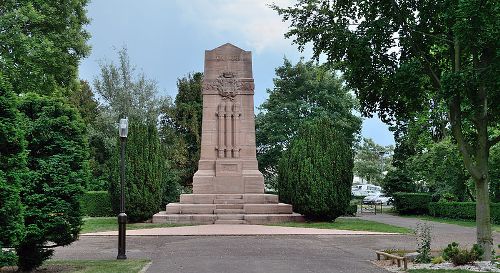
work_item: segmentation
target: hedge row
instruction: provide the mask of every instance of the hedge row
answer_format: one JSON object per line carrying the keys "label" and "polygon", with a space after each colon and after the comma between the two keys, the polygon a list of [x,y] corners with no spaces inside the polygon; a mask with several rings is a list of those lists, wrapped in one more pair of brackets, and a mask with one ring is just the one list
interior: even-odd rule
{"label": "hedge row", "polygon": [[427,214],[429,211],[429,204],[432,200],[432,195],[425,193],[406,193],[398,192],[393,194],[393,205],[396,211],[400,214]]}
{"label": "hedge row", "polygon": [[115,216],[112,210],[110,194],[106,191],[89,191],[85,193],[80,202],[82,215],[93,217],[98,217]]}
{"label": "hedge row", "polygon": [[[429,205],[429,214],[433,216],[449,218],[455,219],[476,220],[476,202],[431,202]],[[491,203],[490,207],[491,219],[492,223],[500,224],[500,203]]]}

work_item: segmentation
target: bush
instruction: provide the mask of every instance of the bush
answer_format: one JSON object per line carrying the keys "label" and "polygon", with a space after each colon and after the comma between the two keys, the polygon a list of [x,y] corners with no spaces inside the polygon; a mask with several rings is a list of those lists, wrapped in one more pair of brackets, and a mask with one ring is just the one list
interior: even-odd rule
{"label": "bush", "polygon": [[28,157],[28,172],[21,182],[21,199],[25,209],[24,220],[26,231],[22,241],[16,248],[19,259],[18,264],[20,271],[29,271],[39,266],[52,255],[54,248],[46,245],[66,246],[70,244],[77,239],[82,223],[80,208],[80,199],[83,192],[83,187],[90,175],[88,167],[88,144],[86,138],[86,128],[76,109],[69,106],[61,99],[46,97],[33,94],[26,94],[22,97],[19,110],[23,113],[27,127],[26,134]]}
{"label": "bush", "polygon": [[350,204],[347,209],[344,215],[347,216],[356,216],[357,210],[357,204]]}
{"label": "bush", "polygon": [[[456,219],[472,220],[476,219],[476,202],[431,202],[429,205],[429,214],[436,217],[440,217]],[[490,213],[491,221],[494,223],[500,224],[500,203],[490,203]]]}
{"label": "bush", "polygon": [[456,266],[464,265],[467,264],[471,264],[475,261],[480,260],[484,253],[482,249],[476,244],[469,250],[463,248],[459,248],[459,243],[453,242],[447,246],[443,251],[443,257],[446,261],[450,261]]}
{"label": "bush", "polygon": [[10,87],[4,80],[0,71],[0,267],[5,263],[12,261],[12,253],[1,251],[1,245],[12,247],[16,246],[22,238],[24,233],[24,225],[23,212],[20,195],[20,187],[21,177],[27,162],[24,135],[20,114],[17,108],[17,99]]}
{"label": "bush", "polygon": [[115,216],[112,209],[111,202],[110,194],[106,191],[87,191],[83,196],[80,202],[81,206],[82,215],[87,216],[94,217],[98,217]]}
{"label": "bush", "polygon": [[429,209],[429,203],[431,202],[432,196],[426,193],[405,193],[399,192],[393,194],[393,205],[396,211],[401,214],[411,214],[415,215],[428,213]]}
{"label": "bush", "polygon": [[321,118],[305,124],[299,131],[297,138],[293,140],[289,147],[284,153],[279,163],[278,170],[278,188],[281,201],[292,204],[295,210],[310,219],[327,220],[331,221],[344,214],[349,205],[351,197],[350,191],[353,177],[353,151],[352,147],[353,137],[344,135],[339,128],[335,127],[333,122],[327,118]]}

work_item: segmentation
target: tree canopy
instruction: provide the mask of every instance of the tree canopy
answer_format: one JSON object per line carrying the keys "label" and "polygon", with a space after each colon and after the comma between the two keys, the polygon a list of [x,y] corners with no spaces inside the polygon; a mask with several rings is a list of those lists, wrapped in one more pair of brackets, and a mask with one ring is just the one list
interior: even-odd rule
{"label": "tree canopy", "polygon": [[369,138],[363,138],[363,141],[355,147],[354,174],[359,177],[370,183],[380,184],[384,176],[384,173],[391,169],[392,154],[393,146],[388,146],[386,147],[379,145]]}
{"label": "tree canopy", "polygon": [[0,63],[0,69],[11,83],[15,93],[35,92],[41,94],[65,94],[69,90],[78,87],[77,72],[80,59],[86,57],[90,51],[90,46],[86,44],[91,35],[83,27],[89,23],[85,7],[88,1],[82,0],[43,1],[37,0],[25,1],[5,0],[0,5]]}
{"label": "tree canopy", "polygon": [[256,134],[259,168],[266,178],[268,184],[276,174],[276,169],[282,153],[296,135],[302,123],[324,115],[331,118],[337,128],[344,131],[348,134],[360,132],[361,119],[353,114],[357,105],[355,100],[347,88],[343,86],[341,78],[333,71],[324,66],[317,65],[310,61],[306,62],[302,60],[295,65],[285,58],[284,64],[276,69],[276,77],[274,81],[274,88],[267,90],[269,97],[259,108],[260,112],[256,117]]}
{"label": "tree canopy", "polygon": [[499,127],[500,112],[500,83],[499,78],[500,64],[498,50],[500,46],[500,2],[492,0],[428,1],[413,0],[399,1],[355,1],[299,0],[294,6],[286,8],[274,7],[282,17],[290,22],[290,29],[285,36],[292,37],[302,50],[307,42],[312,42],[315,59],[324,53],[329,64],[342,71],[349,87],[353,89],[360,100],[362,111],[367,117],[377,112],[383,121],[396,126],[413,120],[416,113],[435,112],[444,108],[447,114],[445,125],[449,124],[463,158],[464,164],[476,184],[478,241],[485,251],[485,259],[491,258],[492,242],[488,193],[488,149],[500,140],[500,136],[491,129]]}

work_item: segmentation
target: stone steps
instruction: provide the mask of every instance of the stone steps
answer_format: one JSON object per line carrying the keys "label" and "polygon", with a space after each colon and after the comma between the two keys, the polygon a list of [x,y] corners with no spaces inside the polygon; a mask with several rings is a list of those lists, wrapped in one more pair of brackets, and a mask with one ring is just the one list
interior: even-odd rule
{"label": "stone steps", "polygon": [[303,221],[303,216],[293,213],[291,205],[279,203],[277,195],[265,194],[182,194],[179,203],[171,203],[166,206],[166,210],[157,214],[153,218],[153,222],[158,223],[167,223],[220,224],[255,224],[274,223],[292,221]]}
{"label": "stone steps", "polygon": [[216,223],[221,224],[267,224],[289,222],[303,222],[304,220],[303,216],[297,213],[289,214],[244,214],[242,220],[240,215],[236,217],[240,219],[234,219],[232,215],[200,214],[170,214],[158,213],[153,216],[153,223],[166,223],[189,224],[214,224]]}
{"label": "stone steps", "polygon": [[246,221],[244,220],[217,220],[213,223],[216,224],[224,224],[228,225],[241,224],[246,224]]}

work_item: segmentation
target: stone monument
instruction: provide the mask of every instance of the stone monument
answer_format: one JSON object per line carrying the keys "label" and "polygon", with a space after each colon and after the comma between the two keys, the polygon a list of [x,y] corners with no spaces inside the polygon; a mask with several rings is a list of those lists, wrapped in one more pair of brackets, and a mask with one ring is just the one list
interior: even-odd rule
{"label": "stone monument", "polygon": [[254,82],[252,72],[252,60],[250,51],[245,51],[231,44],[227,43],[217,48],[205,51],[205,64],[202,94],[203,98],[203,109],[201,151],[198,169],[193,178],[193,194],[181,194],[179,203],[171,203],[166,206],[166,210],[154,215],[153,222],[157,223],[228,224],[257,224],[290,221],[304,221],[302,216],[292,212],[292,205],[278,203],[278,196],[264,193],[264,178],[259,170],[256,155],[254,108],[253,96],[254,92]]}

